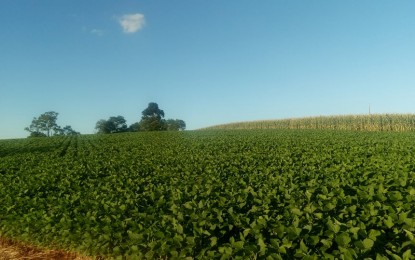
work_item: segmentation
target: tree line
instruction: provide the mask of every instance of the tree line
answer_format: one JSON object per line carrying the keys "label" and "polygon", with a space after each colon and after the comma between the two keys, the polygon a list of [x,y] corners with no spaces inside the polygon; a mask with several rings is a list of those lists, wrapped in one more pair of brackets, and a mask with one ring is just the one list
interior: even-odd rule
{"label": "tree line", "polygon": [[[164,111],[159,108],[158,104],[154,102],[150,102],[147,108],[142,111],[141,120],[128,126],[127,122],[123,116],[111,116],[108,120],[102,119],[97,122],[95,128],[98,134],[108,134],[126,132],[151,131],[181,131],[185,130],[186,126],[185,122],[180,119],[164,119],[165,115]],[[31,125],[25,128],[26,131],[30,132],[30,137],[43,137],[69,135],[79,135],[80,133],[72,129],[72,127],[68,125],[60,127],[57,123],[58,112],[51,111],[42,114],[38,117],[33,118]]]}
{"label": "tree line", "polygon": [[34,117],[29,127],[24,128],[26,131],[30,132],[30,137],[47,137],[54,136],[75,135],[79,135],[80,133],[72,129],[71,125],[67,125],[63,127],[59,126],[56,121],[57,121],[58,113],[53,111],[49,111],[42,114],[38,117]]}
{"label": "tree line", "polygon": [[127,126],[126,119],[122,116],[113,116],[106,120],[104,119],[99,120],[96,124],[97,133],[105,134],[126,132],[149,131],[178,131],[185,130],[186,126],[185,121],[178,119],[164,119],[165,115],[164,111],[160,109],[157,103],[152,102],[149,103],[147,108],[142,111],[142,116],[140,121]]}

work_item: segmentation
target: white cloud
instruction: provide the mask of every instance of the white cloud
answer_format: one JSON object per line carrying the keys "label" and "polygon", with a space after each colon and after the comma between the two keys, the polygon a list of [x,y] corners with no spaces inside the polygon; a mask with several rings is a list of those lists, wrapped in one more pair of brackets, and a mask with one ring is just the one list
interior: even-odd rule
{"label": "white cloud", "polygon": [[142,29],[145,23],[145,18],[143,14],[137,13],[135,14],[128,14],[124,15],[118,19],[119,24],[120,24],[123,29],[124,33],[134,33]]}

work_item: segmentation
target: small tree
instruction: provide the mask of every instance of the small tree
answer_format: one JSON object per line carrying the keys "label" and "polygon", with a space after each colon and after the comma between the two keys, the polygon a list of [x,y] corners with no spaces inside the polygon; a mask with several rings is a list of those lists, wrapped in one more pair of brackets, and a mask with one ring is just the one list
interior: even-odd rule
{"label": "small tree", "polygon": [[121,116],[116,116],[118,117],[111,117],[107,120],[102,119],[97,122],[96,125],[97,132],[103,134],[126,132],[128,128],[126,122],[125,118]]}
{"label": "small tree", "polygon": [[66,126],[62,128],[63,135],[69,136],[80,135],[80,133],[72,129],[73,128],[69,125],[66,125]]}
{"label": "small tree", "polygon": [[126,132],[128,128],[126,122],[125,118],[122,116],[119,116],[115,117],[110,117],[108,121],[110,124],[113,130],[111,133],[115,133]]}
{"label": "small tree", "polygon": [[167,130],[170,131],[181,131],[185,130],[186,126],[185,122],[183,120],[177,119],[169,119],[166,121],[167,125]]}
{"label": "small tree", "polygon": [[96,123],[95,129],[97,130],[97,133],[102,134],[107,134],[111,132],[110,126],[107,121],[107,120],[102,119],[100,120]]}

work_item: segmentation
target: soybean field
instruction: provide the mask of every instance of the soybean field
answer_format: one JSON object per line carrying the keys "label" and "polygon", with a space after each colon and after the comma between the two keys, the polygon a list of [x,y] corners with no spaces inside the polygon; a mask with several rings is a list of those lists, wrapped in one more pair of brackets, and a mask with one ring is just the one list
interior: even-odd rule
{"label": "soybean field", "polygon": [[22,139],[0,141],[0,236],[41,246],[68,250],[111,259],[369,259],[415,259],[415,132],[366,132],[318,130],[211,130],[206,131],[139,133]]}

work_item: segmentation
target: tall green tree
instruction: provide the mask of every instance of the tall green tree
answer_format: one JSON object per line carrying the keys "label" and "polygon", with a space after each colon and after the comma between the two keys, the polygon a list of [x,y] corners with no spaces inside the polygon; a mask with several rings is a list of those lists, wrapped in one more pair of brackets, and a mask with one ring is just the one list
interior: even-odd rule
{"label": "tall green tree", "polygon": [[25,128],[25,130],[30,132],[32,137],[33,136],[51,136],[51,134],[55,133],[58,131],[59,127],[56,122],[57,121],[58,113],[53,111],[42,113],[38,118],[34,117],[30,126]]}
{"label": "tall green tree", "polygon": [[50,111],[42,114],[38,117],[34,117],[29,127],[24,128],[26,131],[30,132],[30,137],[46,137],[58,135],[79,135],[80,133],[73,130],[71,126],[68,125],[62,128],[57,124],[58,113],[54,111]]}
{"label": "tall green tree", "polygon": [[142,111],[142,116],[141,120],[139,124],[140,131],[160,131],[167,130],[167,126],[166,121],[162,118],[164,118],[164,111],[160,109],[157,103],[151,102],[150,101],[147,108]]}

